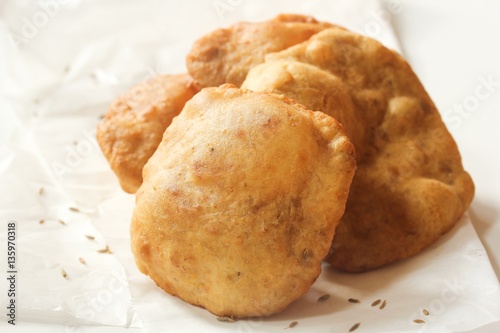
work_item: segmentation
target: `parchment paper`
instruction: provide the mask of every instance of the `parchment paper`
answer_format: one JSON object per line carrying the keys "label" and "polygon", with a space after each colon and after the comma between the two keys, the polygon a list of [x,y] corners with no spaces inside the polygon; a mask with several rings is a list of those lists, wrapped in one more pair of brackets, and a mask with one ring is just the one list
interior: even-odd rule
{"label": "parchment paper", "polygon": [[[356,332],[451,332],[469,330],[500,319],[500,295],[498,281],[467,215],[463,217],[455,228],[430,248],[415,257],[376,271],[357,275],[339,273],[325,265],[320,277],[307,294],[281,313],[270,318],[221,323],[210,313],[166,294],[136,268],[129,247],[129,222],[135,198],[121,191],[95,140],[95,127],[114,97],[132,85],[161,73],[185,72],[184,58],[194,40],[212,29],[243,20],[264,20],[282,12],[294,12],[314,15],[319,19],[337,23],[380,40],[398,51],[398,44],[389,21],[404,9],[404,3],[368,1],[260,1],[238,0],[204,1],[52,1],[41,3],[26,1],[7,1],[2,4],[0,71],[0,187],[1,247],[6,248],[6,222],[18,221],[18,310],[16,327],[8,325],[1,314],[0,328],[10,332],[279,332],[296,320],[295,332],[347,332],[355,323],[361,323]],[[0,281],[1,308],[5,309],[7,302],[5,278]],[[6,271],[6,256],[1,251],[0,266]],[[325,302],[316,302],[324,294],[331,295]],[[360,303],[350,303],[349,298],[359,299]],[[370,306],[377,299],[381,300],[378,306]],[[111,253],[99,253],[107,247]],[[385,299],[386,307],[379,309]],[[419,319],[426,323],[414,323]]]}

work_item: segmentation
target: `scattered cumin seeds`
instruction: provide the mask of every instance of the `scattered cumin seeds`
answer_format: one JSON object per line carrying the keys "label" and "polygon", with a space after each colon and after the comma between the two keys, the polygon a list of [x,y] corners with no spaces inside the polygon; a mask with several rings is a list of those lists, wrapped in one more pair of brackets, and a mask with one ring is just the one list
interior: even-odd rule
{"label": "scattered cumin seeds", "polygon": [[328,294],[326,294],[322,296],[317,299],[317,302],[323,302],[329,299],[330,295]]}
{"label": "scattered cumin seeds", "polygon": [[413,322],[418,324],[422,324],[426,323],[425,320],[420,319],[417,319],[413,320]]}
{"label": "scattered cumin seeds", "polygon": [[298,325],[298,322],[296,321],[294,321],[290,323],[285,329],[293,328],[294,327]]}
{"label": "scattered cumin seeds", "polygon": [[381,301],[382,300],[378,299],[372,303],[371,306],[373,307],[378,305]]}
{"label": "scattered cumin seeds", "polygon": [[387,302],[385,299],[381,305],[380,305],[379,309],[384,309],[387,304]]}
{"label": "scattered cumin seeds", "polygon": [[95,240],[95,237],[91,235],[85,235],[86,238],[90,240]]}
{"label": "scattered cumin seeds", "polygon": [[86,265],[86,261],[81,257],[79,259],[80,263],[83,263],[81,264]]}
{"label": "scattered cumin seeds", "polygon": [[44,187],[40,187],[38,193],[39,195],[43,195],[44,191]]}
{"label": "scattered cumin seeds", "polygon": [[359,328],[361,324],[359,321],[358,323],[354,324],[349,330],[349,332],[352,332]]}
{"label": "scattered cumin seeds", "polygon": [[360,300],[352,298],[349,298],[348,301],[352,303],[361,303]]}
{"label": "scattered cumin seeds", "polygon": [[75,212],[80,212],[80,210],[78,208],[74,207],[70,207],[69,210]]}
{"label": "scattered cumin seeds", "polygon": [[61,271],[61,275],[65,278],[67,278],[67,274],[65,270],[61,268],[60,273]]}
{"label": "scattered cumin seeds", "polygon": [[221,322],[230,323],[232,323],[236,321],[233,317],[223,316],[219,317],[217,317],[217,320]]}
{"label": "scattered cumin seeds", "polygon": [[44,224],[45,222],[45,220],[44,219],[40,219],[39,222],[39,224]]}
{"label": "scattered cumin seeds", "polygon": [[426,316],[430,315],[429,311],[427,309],[423,309],[423,314]]}
{"label": "scattered cumin seeds", "polygon": [[60,224],[65,225],[66,225],[66,221],[65,223],[64,221],[60,219],[58,220]]}

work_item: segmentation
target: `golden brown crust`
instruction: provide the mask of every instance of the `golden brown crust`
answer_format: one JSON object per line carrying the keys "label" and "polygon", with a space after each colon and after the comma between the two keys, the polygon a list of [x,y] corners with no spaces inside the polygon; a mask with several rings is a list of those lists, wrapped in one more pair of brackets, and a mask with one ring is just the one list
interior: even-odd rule
{"label": "golden brown crust", "polygon": [[[285,95],[312,110],[319,110],[333,117],[342,124],[347,135],[358,149],[363,149],[364,128],[360,128],[363,121],[359,118],[364,115],[358,113],[352,101],[348,87],[336,76],[315,66],[299,62],[285,60],[283,61],[271,61],[256,66],[251,69],[242,85],[242,88],[257,91],[265,91]],[[360,151],[356,150],[357,155],[365,155]]]}
{"label": "golden brown crust", "polygon": [[140,270],[151,277],[160,287],[192,304],[202,306],[217,315],[241,317],[266,316],[280,311],[308,290],[321,271],[321,261],[328,252],[336,225],[343,213],[349,187],[355,168],[354,150],[338,122],[323,113],[310,111],[283,96],[242,90],[229,85],[216,88],[205,88],[188,102],[181,113],[167,130],[159,147],[144,168],[144,182],[138,191],[131,227],[132,250]]}
{"label": "golden brown crust", "polygon": [[228,28],[218,29],[197,40],[194,44],[186,59],[187,70],[203,87],[218,86],[224,83],[231,83],[239,87],[243,82],[249,69],[263,62],[266,54],[282,50],[306,40],[318,32],[333,26],[328,23],[319,22],[309,16],[286,14],[282,14],[271,20],[257,23],[239,22]]}
{"label": "golden brown crust", "polygon": [[142,183],[142,171],[143,167],[159,145],[164,131],[170,124],[173,118],[178,115],[186,102],[197,92],[193,79],[186,74],[178,75],[164,75],[155,77],[133,87],[126,93],[115,100],[108,111],[106,116],[99,125],[97,131],[97,137],[99,144],[111,167],[117,176],[124,191],[133,194]]}
{"label": "golden brown crust", "polygon": [[[358,122],[354,125],[349,119],[343,122],[356,147],[358,168],[352,184],[345,214],[337,230],[328,261],[336,268],[352,272],[366,271],[415,254],[431,244],[452,227],[468,207],[474,194],[474,185],[468,173],[464,171],[456,144],[444,125],[436,108],[416,76],[403,58],[374,40],[337,28],[331,28],[316,34],[307,41],[280,52],[268,55],[266,61],[268,70],[276,62],[288,64],[288,72],[297,75],[298,71],[290,71],[290,64],[300,62],[314,66],[341,79],[350,93]],[[299,93],[302,88],[306,89],[314,83],[297,81],[292,85],[281,82],[275,77],[262,75],[254,79],[255,86],[262,85],[273,91],[289,94],[309,108],[311,101],[310,96]],[[344,114],[349,107],[320,109],[339,119],[346,119]],[[343,99],[342,94],[336,94],[336,98]],[[324,79],[316,70],[315,75]]]}

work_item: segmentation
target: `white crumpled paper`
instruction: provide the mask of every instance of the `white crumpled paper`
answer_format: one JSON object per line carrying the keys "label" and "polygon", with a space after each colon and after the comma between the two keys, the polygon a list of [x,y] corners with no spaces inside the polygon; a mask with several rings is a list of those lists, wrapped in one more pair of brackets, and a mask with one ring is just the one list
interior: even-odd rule
{"label": "white crumpled paper", "polygon": [[[469,330],[500,319],[500,297],[498,281],[467,215],[462,218],[456,227],[430,248],[415,257],[372,272],[356,275],[339,273],[326,266],[320,277],[307,294],[281,313],[265,319],[242,320],[234,323],[221,323],[210,313],[166,294],[137,269],[129,249],[128,226],[135,198],[121,191],[94,138],[96,125],[115,96],[134,84],[161,73],[185,72],[184,58],[194,40],[212,29],[241,20],[263,20],[282,12],[294,12],[314,15],[319,19],[334,22],[379,39],[389,47],[398,48],[390,23],[391,17],[405,10],[404,4],[395,1],[381,5],[376,1],[267,1],[233,0],[198,1],[90,1],[52,0],[40,2],[10,0],[3,2],[0,41],[0,90],[0,187],[1,247],[6,248],[6,223],[17,220],[18,284],[17,326],[7,325],[5,315],[0,316],[1,331],[14,332],[271,332],[280,331],[296,320],[295,332],[347,332],[356,323],[360,323],[358,332],[449,332]],[[6,309],[6,279],[1,279],[0,290],[1,308]],[[371,305],[377,298],[388,303],[383,309]],[[6,256],[2,250],[0,265],[6,272]],[[323,294],[331,294],[325,302],[316,302]],[[108,245],[111,253],[98,253]],[[349,298],[359,299],[360,303],[347,302]],[[423,319],[425,323],[415,324],[414,319]]]}

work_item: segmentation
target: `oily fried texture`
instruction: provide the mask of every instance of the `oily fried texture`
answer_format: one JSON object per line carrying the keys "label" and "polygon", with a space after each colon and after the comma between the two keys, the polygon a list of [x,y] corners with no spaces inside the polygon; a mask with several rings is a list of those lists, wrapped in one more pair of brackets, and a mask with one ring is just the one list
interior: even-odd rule
{"label": "oily fried texture", "polygon": [[[362,149],[364,129],[362,125],[362,116],[354,106],[347,86],[338,78],[330,73],[315,66],[299,62],[283,60],[267,62],[256,66],[251,69],[242,85],[242,88],[257,91],[265,91],[285,95],[312,110],[319,110],[333,117],[342,124],[347,135],[351,141],[358,149]],[[357,150],[356,155],[364,155]]]}
{"label": "oily fried texture", "polygon": [[123,190],[129,193],[135,193],[142,182],[142,171],[143,167],[154,152],[161,141],[164,131],[170,124],[173,118],[179,114],[186,102],[198,91],[195,87],[193,79],[186,74],[168,75],[159,76],[135,86],[126,93],[115,100],[108,111],[106,116],[99,125],[97,131],[97,137],[99,144],[111,167],[117,176]]}
{"label": "oily fried texture", "polygon": [[132,249],[139,269],[153,279],[164,290],[192,304],[202,306],[217,315],[241,317],[266,316],[280,311],[307,291],[320,273],[322,260],[328,253],[337,223],[342,215],[355,168],[354,149],[338,122],[323,113],[310,111],[283,96],[240,90],[230,84],[215,88],[205,88],[188,102],[181,113],[167,130],[159,147],[144,168],[144,182],[138,191],[131,227]]}
{"label": "oily fried texture", "polygon": [[203,87],[218,86],[224,83],[231,83],[239,87],[243,82],[250,68],[263,62],[266,54],[283,50],[293,45],[303,42],[318,32],[332,26],[331,24],[319,22],[312,17],[299,15],[288,15],[282,14],[271,20],[257,23],[241,22],[228,28],[218,29],[208,34],[196,41],[186,59],[187,70]]}
{"label": "oily fried texture", "polygon": [[[443,123],[435,106],[406,61],[396,53],[386,48],[376,41],[341,29],[332,28],[317,34],[307,41],[278,53],[268,55],[265,62],[286,61],[296,61],[315,66],[334,75],[343,81],[350,92],[359,124],[353,126],[350,122],[345,122],[346,132],[353,136],[357,154],[358,168],[351,187],[345,214],[337,230],[331,253],[327,259],[334,267],[351,272],[360,272],[375,268],[415,254],[431,244],[452,227],[468,207],[474,195],[474,185],[468,173],[464,171],[456,144]],[[332,108],[324,112],[340,119],[345,109]],[[309,106],[302,96],[294,95],[298,102]]]}

